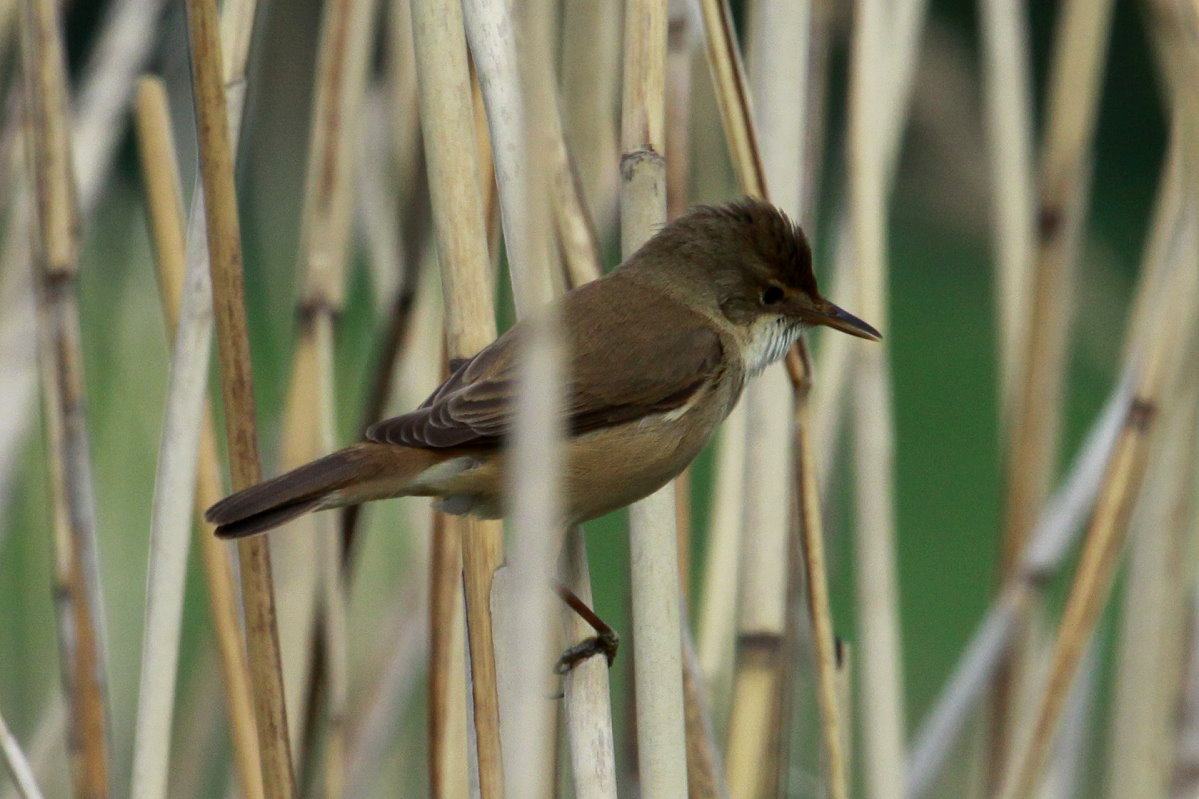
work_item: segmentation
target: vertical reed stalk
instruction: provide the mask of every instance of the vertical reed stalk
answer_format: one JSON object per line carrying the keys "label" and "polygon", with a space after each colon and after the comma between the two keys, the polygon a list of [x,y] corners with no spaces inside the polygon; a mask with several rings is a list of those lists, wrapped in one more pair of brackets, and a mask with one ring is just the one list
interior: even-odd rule
{"label": "vertical reed stalk", "polygon": [[[630,529],[638,759],[643,795],[666,799],[681,799],[687,795],[685,728],[682,690],[680,601],[674,487],[672,483],[630,507]],[[622,130],[621,250],[625,258],[635,252],[666,218],[666,171],[663,151],[667,33],[667,4],[658,0],[637,0],[626,5]]]}
{"label": "vertical reed stalk", "polygon": [[818,480],[813,471],[814,457],[812,453],[810,407],[804,394],[811,384],[811,366],[800,359],[798,350],[788,355],[787,365],[797,393],[795,414],[796,442],[794,455],[798,490],[801,495],[798,505],[802,513],[799,530],[805,574],[804,586],[816,659],[817,698],[821,716],[821,737],[827,796],[831,799],[847,799],[849,795],[850,712],[853,705],[848,701],[851,685],[851,672],[845,659],[837,653],[838,644],[832,622]]}
{"label": "vertical reed stalk", "polygon": [[0,755],[4,760],[6,768],[22,799],[42,799],[42,794],[37,784],[30,764],[23,750],[7,725],[2,715],[0,715]]}
{"label": "vertical reed stalk", "polygon": [[[665,127],[665,150],[672,154],[667,163],[667,220],[673,220],[686,212],[689,202],[691,99],[693,56],[695,40],[693,7],[687,4],[676,3],[673,8],[668,7],[668,28]],[[685,608],[690,596],[690,574],[692,530],[692,470],[689,465],[675,478],[676,532],[678,544],[681,594]],[[702,738],[702,731],[691,723],[697,714],[689,713],[687,730],[689,757]],[[697,676],[685,674],[685,686],[695,683]],[[691,661],[684,657],[684,670],[690,669]]]}
{"label": "vertical reed stalk", "polygon": [[[1199,720],[1199,663],[1197,659],[1196,642],[1193,635],[1189,639],[1183,663],[1185,674],[1180,689],[1174,733],[1174,750],[1171,754],[1170,771],[1170,789],[1167,795],[1171,799],[1186,799],[1195,795],[1199,788],[1199,730],[1196,725]],[[1191,595],[1184,609],[1188,617],[1188,629],[1194,632],[1199,621],[1199,595]],[[1192,535],[1199,529],[1196,524],[1199,519],[1192,517],[1188,522]]]}
{"label": "vertical reed stalk", "polygon": [[89,218],[100,200],[127,124],[127,113],[133,98],[138,75],[151,56],[160,32],[159,21],[166,0],[120,0],[109,5],[87,63],[80,74],[85,76],[74,104],[75,130],[72,143],[82,217]]}
{"label": "vertical reed stalk", "polygon": [[518,369],[514,420],[507,488],[514,534],[509,569],[505,574],[505,591],[495,596],[494,605],[504,619],[494,645],[503,657],[501,708],[504,737],[504,793],[514,797],[550,796],[554,771],[553,717],[541,701],[545,666],[551,658],[549,577],[560,538],[560,467],[562,359],[556,319],[543,309],[556,292],[554,277],[560,270],[550,270],[551,224],[547,201],[549,170],[543,166],[542,153],[552,152],[556,125],[548,121],[554,110],[549,73],[549,25],[553,17],[546,3],[526,4],[522,18],[521,65],[517,61],[517,40],[514,21],[504,6],[470,1],[464,4],[467,34],[485,106],[504,237],[516,309],[528,332]]}
{"label": "vertical reed stalk", "polygon": [[[256,437],[249,351],[245,315],[240,240],[224,72],[215,5],[211,0],[189,0],[187,7],[193,66],[193,78],[214,307],[219,349],[233,488],[237,491],[259,482],[261,474]],[[238,543],[250,675],[254,688],[264,794],[269,799],[295,796],[295,785],[288,736],[268,543],[266,537],[251,537]]]}
{"label": "vertical reed stalk", "polygon": [[[339,0],[326,6],[322,22],[305,191],[298,270],[305,281],[298,302],[299,329],[289,406],[288,447],[302,461],[310,461],[335,448],[334,334],[343,299],[355,162],[375,7],[373,0]],[[309,673],[313,695],[325,697],[324,791],[329,797],[341,796],[345,773],[345,707],[347,687],[343,576],[340,537],[332,516],[314,519],[318,545],[304,544],[304,557],[315,558],[319,622],[310,629],[307,618],[302,621],[304,632],[313,631],[312,643],[322,654],[319,669]],[[311,359],[311,368],[302,368],[302,360]],[[310,718],[319,710],[307,707]]]}
{"label": "vertical reed stalk", "polygon": [[[603,658],[591,657],[577,664],[567,673],[563,685],[574,789],[577,799],[615,799],[617,793],[614,746],[609,689],[609,666]],[[567,533],[565,563],[565,582],[580,600],[591,607],[592,599],[585,544],[581,527],[574,527]],[[578,614],[571,613],[566,624],[568,640],[579,641],[594,633]]]}
{"label": "vertical reed stalk", "polygon": [[[726,134],[743,190],[750,194],[766,196],[766,189],[739,54],[736,48],[728,6],[718,0],[708,0],[703,3],[709,58]],[[833,700],[837,675],[827,600],[809,603],[813,629],[830,631],[827,640],[817,648],[817,678],[820,685],[822,730],[829,791],[845,790],[847,769],[842,757],[840,707]],[[823,552],[818,543],[814,549],[810,544],[823,538],[819,508],[808,504],[819,500],[813,486],[803,485],[798,493],[800,521],[804,527],[802,534],[809,543],[807,552]],[[794,376],[802,380],[793,384],[796,393],[795,418],[801,428],[807,426],[809,382],[806,373],[795,372]],[[796,468],[802,481],[816,480],[810,449],[801,439],[794,450],[799,458]],[[813,571],[824,566],[817,559],[806,561],[810,584],[818,591],[826,579],[814,576]],[[809,363],[805,344],[801,339],[791,358],[803,364]],[[796,436],[804,436],[807,430],[797,428]],[[824,614],[824,618],[816,619],[814,614]]]}
{"label": "vertical reed stalk", "polygon": [[[451,360],[471,356],[495,338],[486,232],[461,5],[450,0],[412,3],[413,25],[421,117],[446,310],[446,342]],[[483,799],[502,796],[503,786],[495,664],[490,608],[492,577],[502,561],[502,528],[493,522],[463,521],[465,580],[480,783]]]}
{"label": "vertical reed stalk", "polygon": [[428,695],[429,782],[432,799],[466,799],[471,796],[467,747],[465,644],[462,587],[462,548],[467,524],[465,520],[439,513],[435,515],[431,536],[430,583],[430,637]]}
{"label": "vertical reed stalk", "polygon": [[[234,576],[224,549],[201,519],[204,509],[220,498],[220,476],[212,411],[200,386],[183,391],[171,390],[164,430],[164,443],[152,536],[150,580],[138,718],[135,732],[133,796],[165,796],[183,593],[183,570],[194,511],[221,667],[237,774],[244,794],[253,799],[262,795],[252,702],[233,589]],[[144,78],[139,87],[137,101],[137,127],[162,305],[169,341],[174,341],[179,322],[186,258],[180,183],[165,88],[160,79]],[[200,358],[194,349],[209,344],[182,337],[181,346],[191,347],[178,358]],[[204,381],[203,375],[192,372],[192,380]],[[197,413],[202,417],[198,429],[193,421]],[[187,372],[171,370],[178,380]],[[189,408],[189,403],[201,403],[202,409]]]}
{"label": "vertical reed stalk", "polygon": [[727,799],[729,793],[722,751],[718,741],[713,720],[713,711],[703,673],[697,655],[689,621],[684,618],[682,655],[683,661],[683,682],[687,744],[688,791],[690,799]]}
{"label": "vertical reed stalk", "polygon": [[[168,407],[194,410],[191,426],[182,421],[183,430],[200,429],[200,462],[195,497],[198,512],[214,503],[223,494],[217,462],[217,450],[211,412],[205,415],[201,412],[208,370],[213,317],[202,185],[197,185],[188,226],[184,286],[179,310]],[[260,753],[253,707],[250,699],[249,676],[243,653],[232,574],[225,547],[210,536],[208,525],[200,524],[199,531],[224,681],[229,699],[229,710],[237,767],[245,795],[253,799],[263,795]],[[228,105],[230,138],[236,140],[244,98],[244,79],[255,0],[240,0],[225,4],[223,23],[225,44],[229,45],[223,80]],[[171,222],[163,220],[155,229],[162,267],[170,258],[161,255],[170,246]],[[166,198],[175,190],[162,177],[151,181],[151,190]],[[150,204],[155,211],[169,210],[171,199],[160,199]],[[176,299],[166,296],[168,305]],[[173,156],[162,157],[173,163]]]}
{"label": "vertical reed stalk", "polygon": [[725,726],[719,722],[727,718],[727,702],[730,694],[734,655],[734,637],[739,570],[730,566],[739,562],[742,536],[745,449],[746,445],[746,405],[738,402],[723,423],[715,458],[712,510],[698,616],[699,624],[697,659],[708,691],[712,697],[718,729]]}
{"label": "vertical reed stalk", "polygon": [[621,94],[622,5],[602,0],[571,0],[563,4],[561,76],[565,138],[577,159],[580,190],[600,232],[608,230],[614,222],[618,205],[619,171],[613,167],[618,162],[619,142],[617,119]]}
{"label": "vertical reed stalk", "polygon": [[35,273],[43,412],[50,466],[54,541],[54,582],[59,638],[60,668],[71,707],[69,749],[75,794],[86,799],[105,797],[109,791],[108,755],[109,745],[103,604],[100,593],[95,508],[87,431],[77,295],[79,225],[67,112],[68,105],[64,50],[57,6],[52,0],[25,0],[21,5],[21,41],[24,61],[26,148],[35,199],[33,254]]}
{"label": "vertical reed stalk", "polygon": [[[894,470],[894,428],[890,366],[886,346],[857,346],[853,388],[856,532],[855,539],[861,675],[860,705],[863,718],[863,755],[867,795],[876,799],[899,795],[903,784],[904,705],[901,674],[902,662],[895,567]],[[892,18],[886,5],[875,0],[862,0],[857,4],[850,87],[849,174],[853,249],[858,275],[858,306],[864,316],[885,330],[887,323],[887,195],[906,107],[893,99],[895,75],[904,68],[878,56],[889,48],[888,27],[903,27],[904,12],[918,3],[903,3]]]}
{"label": "vertical reed stalk", "polygon": [[[729,732],[728,768],[730,793],[733,797],[767,797],[777,795],[787,732],[785,702],[788,690],[787,643],[789,583],[787,563],[793,502],[791,495],[794,433],[784,365],[774,365],[747,387],[748,427],[746,449],[755,455],[746,461],[743,529],[747,534],[743,544],[737,667]],[[806,89],[808,7],[804,4],[758,3],[752,21],[751,78],[762,150],[761,163],[775,179],[775,202],[795,218],[799,218],[803,179],[803,94]]]}
{"label": "vertical reed stalk", "polygon": [[1005,426],[1011,423],[1019,380],[1019,367],[1027,338],[1029,283],[1033,265],[1035,218],[1032,108],[1030,62],[1026,14],[1019,0],[980,0],[983,60],[983,88],[992,185],[993,247],[996,270],[995,292],[998,301],[1001,415]]}
{"label": "vertical reed stalk", "polygon": [[[1068,2],[1062,7],[1051,66],[1037,191],[1035,257],[1032,275],[1030,316],[1023,327],[1027,332],[1017,380],[1021,390],[1010,397],[1006,475],[1006,489],[1001,556],[1001,576],[1012,574],[1037,513],[1048,492],[1058,455],[1060,420],[1078,247],[1084,227],[1083,218],[1089,184],[1089,162],[1112,8],[1110,0],[1094,3]],[[992,702],[990,780],[994,788],[999,766],[1008,756],[1016,693],[1020,684],[1021,647],[1018,642],[1011,659],[1000,669]]]}

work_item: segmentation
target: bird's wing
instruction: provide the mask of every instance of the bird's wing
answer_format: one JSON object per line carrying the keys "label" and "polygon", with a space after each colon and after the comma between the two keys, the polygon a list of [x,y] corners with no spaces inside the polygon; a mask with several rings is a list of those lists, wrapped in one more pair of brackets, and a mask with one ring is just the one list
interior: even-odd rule
{"label": "bird's wing", "polygon": [[[722,368],[723,347],[719,336],[706,319],[657,292],[625,279],[617,292],[607,291],[609,278],[572,291],[563,301],[561,319],[570,348],[565,410],[568,428],[575,435],[673,410],[683,405]],[[366,433],[371,441],[427,448],[498,445],[510,429],[517,363],[524,327],[519,324],[461,366],[417,410],[375,424]]]}

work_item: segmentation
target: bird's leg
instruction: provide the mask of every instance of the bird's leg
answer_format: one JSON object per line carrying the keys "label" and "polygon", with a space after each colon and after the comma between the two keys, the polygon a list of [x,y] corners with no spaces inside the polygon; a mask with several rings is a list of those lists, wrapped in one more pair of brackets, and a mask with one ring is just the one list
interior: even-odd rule
{"label": "bird's leg", "polygon": [[565,604],[569,607],[594,629],[597,635],[585,639],[565,650],[555,666],[555,674],[566,674],[579,663],[594,655],[603,653],[610,668],[614,661],[620,640],[617,632],[606,623],[584,602],[562,582],[555,580],[555,591]]}

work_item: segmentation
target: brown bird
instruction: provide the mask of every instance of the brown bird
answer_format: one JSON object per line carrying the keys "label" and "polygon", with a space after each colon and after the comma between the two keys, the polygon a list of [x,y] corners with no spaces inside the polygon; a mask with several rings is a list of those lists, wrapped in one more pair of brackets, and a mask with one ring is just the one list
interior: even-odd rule
{"label": "brown bird", "polygon": [[[564,465],[565,523],[586,521],[649,495],[677,475],[694,459],[738,400],[747,379],[782,357],[807,326],[824,325],[871,341],[882,338],[876,329],[820,297],[812,267],[811,249],[803,231],[775,207],[750,198],[724,205],[699,208],[667,225],[613,272],[564,295],[558,307],[568,355],[565,407],[567,437]],[[438,497],[442,511],[496,518],[504,511],[504,439],[511,427],[513,396],[523,328],[519,323],[458,368],[417,410],[375,424],[367,431],[366,440],[234,494],[211,507],[205,515],[221,538],[241,537],[268,530],[307,512],[406,495]]]}

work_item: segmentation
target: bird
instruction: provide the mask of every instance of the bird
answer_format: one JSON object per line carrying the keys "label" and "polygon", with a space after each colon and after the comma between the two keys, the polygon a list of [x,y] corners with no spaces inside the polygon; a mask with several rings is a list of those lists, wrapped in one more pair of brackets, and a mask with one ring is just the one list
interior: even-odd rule
{"label": "bird", "polygon": [[[800,226],[769,202],[748,197],[720,204],[699,206],[665,225],[637,251],[605,276],[567,292],[558,301],[557,312],[566,354],[564,395],[563,525],[579,524],[644,498],[678,475],[699,453],[738,400],[747,381],[784,356],[806,328],[824,326],[871,341],[882,340],[877,329],[823,298],[818,289],[809,241]],[[366,430],[365,440],[230,495],[205,511],[219,538],[237,538],[262,533],[309,512],[400,496],[434,496],[441,511],[495,519],[505,515],[505,441],[512,428],[518,364],[527,327],[518,322],[481,351],[457,365],[449,376],[416,410],[378,422]]]}

